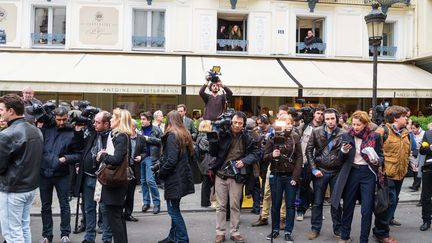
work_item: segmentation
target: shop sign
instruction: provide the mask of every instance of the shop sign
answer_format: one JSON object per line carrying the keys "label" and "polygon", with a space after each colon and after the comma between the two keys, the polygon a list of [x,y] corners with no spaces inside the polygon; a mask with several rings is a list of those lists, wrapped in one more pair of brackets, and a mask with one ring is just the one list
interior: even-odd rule
{"label": "shop sign", "polygon": [[173,95],[177,95],[181,93],[179,87],[145,87],[141,88],[133,87],[106,87],[102,88],[101,92],[106,93],[120,93],[141,94],[162,94]]}

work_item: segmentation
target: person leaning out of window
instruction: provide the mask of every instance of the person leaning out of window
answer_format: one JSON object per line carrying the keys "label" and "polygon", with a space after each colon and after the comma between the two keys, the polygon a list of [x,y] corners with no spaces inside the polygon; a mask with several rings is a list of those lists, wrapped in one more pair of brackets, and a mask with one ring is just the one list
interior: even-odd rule
{"label": "person leaning out of window", "polygon": [[[343,198],[343,207],[340,243],[350,242],[351,225],[358,195],[360,195],[361,201],[361,222],[360,243],[368,242],[371,227],[372,215],[374,206],[375,188],[377,180],[378,168],[384,162],[381,139],[379,135],[370,129],[371,121],[367,113],[363,111],[356,111],[352,116],[352,126],[346,133],[342,135],[342,146],[340,155],[342,167],[335,185],[335,188],[332,194],[331,201],[333,207],[338,208],[340,203],[340,199]],[[362,150],[369,147],[373,148],[379,159],[370,159]]]}

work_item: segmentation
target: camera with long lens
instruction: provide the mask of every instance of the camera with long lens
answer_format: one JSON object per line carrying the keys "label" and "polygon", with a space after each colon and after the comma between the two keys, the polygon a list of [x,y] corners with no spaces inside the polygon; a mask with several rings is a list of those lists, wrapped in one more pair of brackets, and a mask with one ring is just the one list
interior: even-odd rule
{"label": "camera with long lens", "polygon": [[211,121],[212,128],[211,132],[207,132],[207,138],[209,142],[217,142],[219,138],[219,133],[222,131],[227,131],[230,129],[232,117],[234,115],[235,111],[234,109],[230,108],[228,108],[226,112],[223,113],[218,117],[216,121]]}
{"label": "camera with long lens", "polygon": [[213,83],[216,83],[220,81],[219,77],[221,74],[221,67],[219,66],[213,66],[211,70],[207,72],[209,73],[208,74],[206,78],[207,80]]}
{"label": "camera with long lens", "polygon": [[84,100],[79,102],[78,106],[79,110],[74,110],[74,111],[71,116],[70,123],[73,124],[84,126],[91,126],[93,123],[95,115],[100,112],[100,109],[92,106],[91,106],[89,101]]}
{"label": "camera with long lens", "polygon": [[54,103],[50,101],[47,102],[43,104],[34,104],[30,106],[26,106],[25,108],[27,113],[35,117],[36,122],[43,123],[45,128],[46,127],[53,127],[56,125],[55,121],[55,117],[53,113],[53,112],[56,107]]}

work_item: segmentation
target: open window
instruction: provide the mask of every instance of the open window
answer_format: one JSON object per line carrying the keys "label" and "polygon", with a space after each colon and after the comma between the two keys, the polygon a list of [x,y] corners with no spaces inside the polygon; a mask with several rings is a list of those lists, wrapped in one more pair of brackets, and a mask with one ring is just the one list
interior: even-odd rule
{"label": "open window", "polygon": [[246,52],[248,43],[247,38],[247,15],[232,15],[218,14],[217,39],[217,51],[222,52],[226,51],[229,52]]}
{"label": "open window", "polygon": [[324,31],[325,22],[325,18],[301,17],[297,17],[296,40],[296,54],[325,54],[326,47]]}
{"label": "open window", "polygon": [[[395,57],[397,49],[395,45],[395,23],[385,23],[383,27],[383,35],[382,39],[381,44],[378,48],[378,56],[383,57]],[[369,56],[373,56],[373,50],[371,45],[369,48]]]}
{"label": "open window", "polygon": [[132,45],[134,49],[165,49],[165,11],[163,10],[133,9],[133,24]]}
{"label": "open window", "polygon": [[31,36],[33,46],[64,46],[65,42],[66,24],[66,7],[43,6],[45,7],[34,7],[33,20],[33,32]]}

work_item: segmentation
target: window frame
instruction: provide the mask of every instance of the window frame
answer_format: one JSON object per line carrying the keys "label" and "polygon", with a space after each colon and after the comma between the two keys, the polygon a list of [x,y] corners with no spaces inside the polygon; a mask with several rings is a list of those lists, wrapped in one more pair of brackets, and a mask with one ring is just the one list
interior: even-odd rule
{"label": "window frame", "polygon": [[[62,4],[63,5],[32,5],[31,20],[31,28],[30,39],[32,48],[45,49],[66,49],[67,35],[67,6]],[[47,35],[47,43],[45,44],[35,43],[35,38],[41,34],[35,34],[36,14],[36,8],[47,9],[48,11]],[[54,19],[54,8],[60,8],[64,9],[65,15],[64,20],[65,24],[64,28],[65,28],[64,34],[57,34],[53,33]],[[52,35],[64,35],[64,44],[53,44],[48,35],[54,36]]]}
{"label": "window frame", "polygon": [[[249,13],[232,13],[218,12],[216,16],[216,44],[215,48],[217,54],[248,54],[249,50],[249,40],[248,36],[249,30],[248,32],[249,26],[248,27],[249,21]],[[241,30],[242,34],[242,40],[240,41],[245,41],[245,46],[243,51],[218,50],[218,42],[219,22],[221,20],[225,21],[238,22],[242,22]],[[236,18],[240,19],[236,21],[234,20],[227,20],[225,19],[230,17],[232,18]],[[219,39],[222,40],[230,40],[228,39]]]}
{"label": "window frame", "polygon": [[[294,52],[296,56],[305,57],[326,57],[328,56],[327,33],[328,16],[322,15],[310,15],[296,14],[295,17],[295,31],[296,29]],[[314,37],[315,35],[315,31],[316,27],[314,27],[314,23],[320,21],[322,21],[322,28],[320,29],[320,33],[321,37],[317,36],[322,40],[322,45],[324,46],[324,50],[320,53],[302,53],[300,52],[299,43],[303,43],[304,46],[304,37],[300,35],[301,29],[299,25],[300,19],[304,18],[303,19],[311,20],[312,22],[312,27],[308,28],[313,30],[314,32]],[[297,41],[297,40],[297,35],[299,39],[299,41]]]}
{"label": "window frame", "polygon": [[[161,8],[144,8],[134,7],[132,8],[131,33],[130,39],[131,49],[134,51],[158,51],[162,52],[166,51],[167,47],[167,13],[167,9]],[[164,37],[163,43],[163,47],[152,47],[151,44],[144,47],[134,45],[135,27],[135,15],[136,11],[143,11],[147,12],[147,35],[146,38],[150,37],[151,39],[152,25],[152,21],[153,12],[163,12],[164,14],[164,28],[163,39]],[[148,13],[152,13],[149,15]]]}

